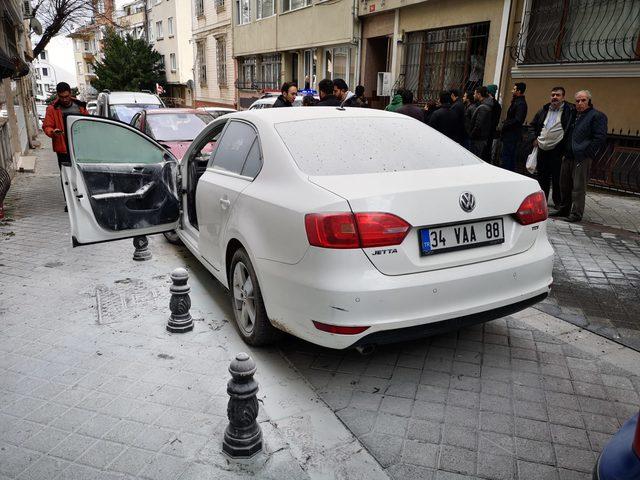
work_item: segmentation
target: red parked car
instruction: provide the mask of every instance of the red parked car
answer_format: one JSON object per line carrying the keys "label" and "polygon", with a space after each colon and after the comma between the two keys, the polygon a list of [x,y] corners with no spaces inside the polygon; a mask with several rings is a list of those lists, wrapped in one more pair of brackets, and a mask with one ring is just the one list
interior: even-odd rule
{"label": "red parked car", "polygon": [[195,137],[205,128],[207,124],[214,120],[213,116],[201,110],[182,108],[165,108],[163,109],[142,110],[132,118],[131,125],[145,133],[167,148],[180,161]]}

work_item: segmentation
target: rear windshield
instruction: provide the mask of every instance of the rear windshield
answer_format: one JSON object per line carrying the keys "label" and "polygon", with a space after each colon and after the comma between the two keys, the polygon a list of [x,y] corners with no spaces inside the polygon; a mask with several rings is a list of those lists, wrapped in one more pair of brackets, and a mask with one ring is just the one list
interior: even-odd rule
{"label": "rear windshield", "polygon": [[161,115],[147,115],[146,121],[154,138],[160,141],[191,141],[205,128],[207,124],[213,121],[213,117],[207,113],[196,114],[192,113],[166,113]]}
{"label": "rear windshield", "polygon": [[142,110],[156,109],[161,107],[159,104],[118,104],[116,105],[110,105],[110,118],[116,119],[124,122],[129,123],[135,114]]}
{"label": "rear windshield", "polygon": [[328,118],[295,121],[276,124],[275,127],[299,168],[305,173],[313,176],[363,174],[372,173],[434,169],[477,164],[482,162],[459,145],[424,124],[404,115],[399,114],[393,117],[362,117]]}

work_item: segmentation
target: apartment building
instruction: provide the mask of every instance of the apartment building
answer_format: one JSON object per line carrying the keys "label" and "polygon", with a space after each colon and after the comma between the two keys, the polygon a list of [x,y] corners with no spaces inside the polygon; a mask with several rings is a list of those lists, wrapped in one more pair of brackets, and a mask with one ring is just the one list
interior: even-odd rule
{"label": "apartment building", "polygon": [[65,36],[58,36],[51,39],[43,51],[33,60],[32,65],[34,80],[35,96],[37,101],[44,101],[54,92],[56,84],[60,82],[67,82],[72,88],[76,86],[76,80],[74,59],[70,57],[69,52],[73,50],[73,41]]}
{"label": "apartment building", "polygon": [[124,36],[129,35],[136,39],[147,38],[147,32],[146,25],[147,25],[145,8],[146,0],[137,0],[123,5],[122,10],[117,11],[116,14],[115,21],[118,27],[118,32]]}
{"label": "apartment building", "polygon": [[352,89],[359,81],[359,22],[357,16],[357,3],[353,0],[234,0],[233,11],[233,53],[238,68],[237,91],[239,108],[246,108],[265,90],[278,90],[284,81],[294,81],[302,88],[315,88],[322,78],[344,78]]}
{"label": "apartment building", "polygon": [[166,74],[167,87],[167,96],[163,98],[167,104],[178,107],[193,106],[193,48],[191,43],[192,27],[192,0],[147,0],[147,28],[149,36],[148,40],[153,45],[154,49],[163,56]]}
{"label": "apartment building", "polygon": [[95,62],[101,59],[102,51],[102,43],[107,26],[108,27],[114,26],[114,0],[93,0],[94,16],[88,24],[78,29],[67,37],[73,39],[73,46],[77,83],[80,98],[85,100],[96,99],[98,92],[91,84],[92,80],[97,79],[93,65]]}
{"label": "apartment building", "polygon": [[195,106],[219,106],[235,108],[235,89],[236,71],[232,53],[232,31],[231,22],[233,14],[233,2],[229,0],[193,0],[194,16],[192,24],[192,45],[194,50],[195,66],[194,72],[195,88]]}
{"label": "apartment building", "polygon": [[423,102],[430,98],[435,98],[442,89],[458,88],[464,90],[480,85],[500,82],[511,9],[511,0],[363,0],[359,5],[359,13],[362,23],[362,81],[366,88],[365,92],[375,106],[382,106],[389,101],[389,90],[379,99],[378,74],[387,72],[391,92],[403,87],[412,90],[417,101]]}
{"label": "apartment building", "polygon": [[0,3],[0,167],[8,171],[11,176],[15,169],[15,160],[32,145],[37,133],[36,117],[31,74],[31,70],[28,64],[33,58],[33,54],[29,35],[31,12],[24,9],[24,3],[17,0],[5,0]]}

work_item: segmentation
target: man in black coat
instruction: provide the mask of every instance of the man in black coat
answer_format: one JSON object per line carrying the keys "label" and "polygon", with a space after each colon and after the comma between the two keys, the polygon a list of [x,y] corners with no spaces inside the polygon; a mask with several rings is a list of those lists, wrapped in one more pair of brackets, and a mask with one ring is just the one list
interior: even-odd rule
{"label": "man in black coat", "polygon": [[462,100],[462,95],[459,89],[452,89],[450,92],[451,110],[456,116],[456,128],[452,139],[465,147],[468,143],[466,139],[467,136],[465,128],[465,107]]}
{"label": "man in black coat", "polygon": [[589,179],[589,172],[592,161],[605,146],[608,127],[608,121],[606,115],[593,107],[591,93],[587,90],[582,90],[575,94],[576,116],[567,133],[565,156],[561,167],[560,186],[562,193],[562,204],[559,210],[551,215],[554,216],[568,215],[566,220],[570,222],[579,222],[583,216],[585,205],[586,186]]}
{"label": "man in black coat", "polygon": [[297,87],[295,83],[291,82],[285,82],[281,88],[281,93],[278,97],[273,105],[273,108],[286,107],[292,107],[297,95]]}
{"label": "man in black coat", "polygon": [[341,104],[340,100],[333,94],[334,90],[334,85],[332,80],[328,79],[324,79],[319,82],[318,86],[320,101],[314,106],[334,106],[339,107]]}
{"label": "man in black coat", "polygon": [[478,104],[473,113],[469,134],[471,141],[471,151],[481,159],[485,148],[491,136],[491,118],[492,114],[493,100],[488,93],[486,87],[483,86],[476,89],[474,93],[474,99]]}
{"label": "man in black coat", "polygon": [[401,107],[396,110],[396,113],[404,114],[422,122],[424,121],[424,111],[414,103],[414,99],[412,91],[403,89],[401,93],[403,104]]}
{"label": "man in black coat", "polygon": [[[447,91],[442,91],[439,96],[439,107],[431,116],[428,123],[431,127],[453,140],[458,141],[460,122],[458,115],[450,103],[451,97],[451,93]],[[462,125],[464,125],[464,120],[462,120]]]}
{"label": "man in black coat", "polygon": [[501,129],[502,147],[502,167],[511,171],[515,171],[515,165],[517,148],[522,136],[522,127],[526,119],[527,113],[527,105],[525,97],[526,83],[519,82],[513,86],[512,101]]}
{"label": "man in black coat", "polygon": [[538,148],[537,159],[537,171],[539,183],[548,201],[550,188],[555,208],[559,209],[562,202],[560,184],[560,174],[567,137],[567,132],[575,115],[575,109],[574,105],[565,101],[565,89],[561,87],[553,87],[551,91],[551,101],[543,106],[536,114],[531,123],[536,138],[533,142],[533,146]]}

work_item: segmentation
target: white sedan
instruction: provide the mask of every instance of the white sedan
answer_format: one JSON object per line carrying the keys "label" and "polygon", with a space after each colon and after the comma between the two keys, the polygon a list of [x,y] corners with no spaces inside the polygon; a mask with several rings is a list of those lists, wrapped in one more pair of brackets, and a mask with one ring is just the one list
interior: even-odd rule
{"label": "white sedan", "polygon": [[439,133],[410,117],[373,109],[319,108],[235,112],[216,119],[192,142],[180,165],[164,148],[131,126],[101,117],[67,116],[72,166],[62,168],[74,246],[175,230],[188,248],[230,292],[237,328],[245,342],[261,346],[275,340],[281,330],[330,348],[361,347],[423,336],[504,316],[530,306],[546,297],[551,286],[553,251],[546,234],[547,203],[536,181],[485,163]]}

